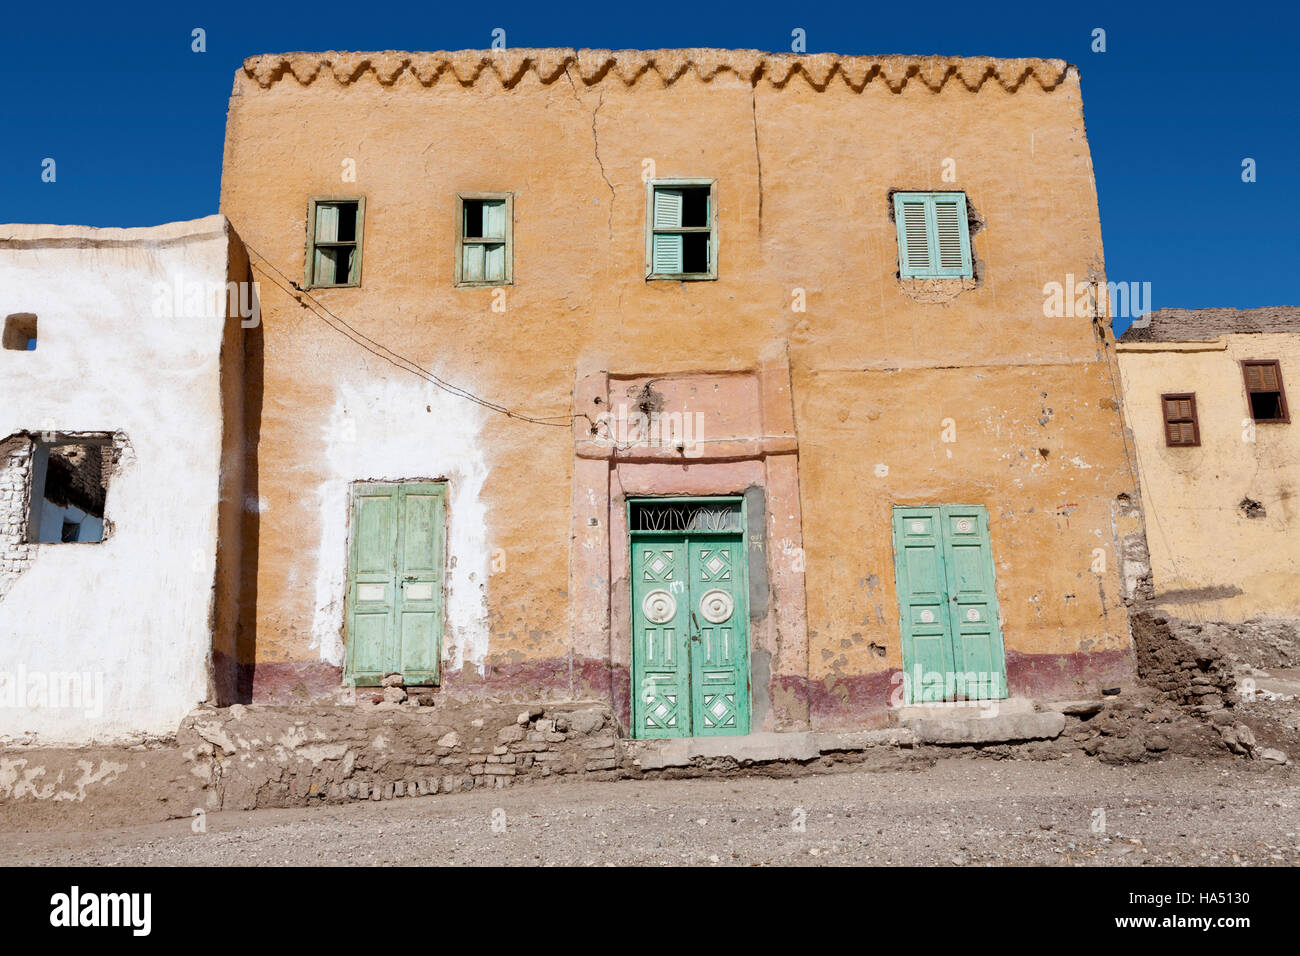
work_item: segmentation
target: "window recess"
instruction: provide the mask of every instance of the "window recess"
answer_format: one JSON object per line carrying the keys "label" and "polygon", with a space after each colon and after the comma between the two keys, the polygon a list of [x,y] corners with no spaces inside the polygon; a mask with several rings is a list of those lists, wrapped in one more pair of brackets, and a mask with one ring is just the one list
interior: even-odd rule
{"label": "window recess", "polygon": [[717,221],[716,180],[699,179],[695,180],[655,180],[647,184],[647,229],[646,276],[648,280],[709,280],[717,278]]}
{"label": "window recess", "polygon": [[309,201],[308,222],[308,251],[306,267],[306,283],[309,288],[355,287],[360,285],[365,197],[315,197]]}
{"label": "window recess", "polygon": [[455,282],[459,286],[497,286],[513,284],[513,194],[506,192],[491,193],[463,193],[456,196],[456,216],[457,220]]}
{"label": "window recess", "polygon": [[1283,385],[1279,360],[1250,360],[1242,362],[1243,375],[1251,417],[1257,423],[1289,423],[1289,415]]}
{"label": "window recess", "polygon": [[1200,445],[1196,399],[1194,393],[1169,393],[1161,396],[1162,407],[1167,447],[1192,447]]}

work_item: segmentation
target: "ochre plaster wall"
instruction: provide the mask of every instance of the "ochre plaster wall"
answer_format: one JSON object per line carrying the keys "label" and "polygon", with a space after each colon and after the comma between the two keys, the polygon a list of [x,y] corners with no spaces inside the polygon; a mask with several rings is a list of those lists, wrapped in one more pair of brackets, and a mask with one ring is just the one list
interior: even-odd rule
{"label": "ochre plaster wall", "polygon": [[[778,355],[789,364],[805,570],[798,585],[769,548],[772,587],[803,587],[807,618],[787,628],[808,650],[778,656],[770,692],[791,724],[852,725],[881,720],[901,658],[889,512],[892,504],[985,504],[989,509],[1012,693],[1072,693],[1127,673],[1129,636],[1115,552],[1115,497],[1135,491],[1118,409],[1112,342],[1104,320],[1043,317],[1043,284],[1105,274],[1078,74],[1057,62],[921,61],[930,83],[893,62],[844,61],[859,84],[832,73],[821,90],[783,62],[754,81],[725,70],[713,75],[586,71],[552,52],[550,72],[521,69],[507,87],[492,68],[420,78],[397,53],[373,59],[337,57],[334,69],[304,55],[286,72],[278,58],[255,60],[237,74],[228,123],[221,207],[258,257],[301,282],[308,197],[325,194],[367,197],[362,287],[313,293],[359,331],[472,393],[536,417],[575,413],[575,383],[584,369],[624,376],[751,372]],[[444,394],[351,343],[263,280],[262,375],[248,550],[241,655],[258,664],[252,692],[269,700],[324,694],[339,685],[347,513],[330,489],[347,478],[452,477],[446,694],[496,684],[503,694],[614,693],[610,687],[584,685],[586,661],[610,662],[593,616],[573,612],[570,569],[577,485],[605,480],[605,463],[576,458],[573,431],[522,422]],[[890,190],[963,190],[981,224],[972,235],[977,277],[956,297],[912,294],[900,287]],[[646,161],[659,178],[716,177],[720,250],[717,282],[644,281]],[[514,280],[498,313],[492,289],[453,287],[455,192],[514,191]],[[730,54],[691,50],[674,57],[715,62]],[[347,159],[356,161],[356,183],[339,179]],[[952,419],[956,441],[943,442],[944,419]],[[808,59],[821,78],[830,59]]]}

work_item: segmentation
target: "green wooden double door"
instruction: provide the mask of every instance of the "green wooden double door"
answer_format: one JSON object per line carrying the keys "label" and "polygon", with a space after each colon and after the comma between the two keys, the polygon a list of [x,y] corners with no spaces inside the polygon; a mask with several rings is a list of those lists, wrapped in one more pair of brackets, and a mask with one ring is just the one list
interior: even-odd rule
{"label": "green wooden double door", "polygon": [[740,735],[749,733],[750,711],[746,554],[743,533],[711,531],[657,532],[642,534],[632,531],[632,710],[633,736],[641,738]]}
{"label": "green wooden double door", "polygon": [[912,703],[961,699],[999,699],[1007,697],[1005,662],[987,512],[983,506],[894,507],[893,524],[896,576],[901,618],[902,652],[907,702]]}
{"label": "green wooden double door", "polygon": [[444,560],[445,483],[404,483],[363,483],[352,486],[350,555],[346,604],[347,636],[347,680],[360,686],[378,685],[387,674],[400,673],[408,685],[438,683],[444,613],[442,579]]}

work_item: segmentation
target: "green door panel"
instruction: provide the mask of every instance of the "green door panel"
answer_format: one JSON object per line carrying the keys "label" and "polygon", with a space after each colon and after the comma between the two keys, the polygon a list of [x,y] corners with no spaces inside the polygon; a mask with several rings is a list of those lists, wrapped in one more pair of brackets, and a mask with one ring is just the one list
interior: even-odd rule
{"label": "green door panel", "polygon": [[693,530],[680,532],[632,533],[631,549],[632,647],[632,731],[637,738],[737,735],[749,733],[750,707],[746,549],[744,531]]}
{"label": "green door panel", "polygon": [[435,684],[439,677],[440,641],[442,626],[442,589],[440,585],[443,549],[444,499],[441,486],[416,485],[402,488],[402,517],[398,599],[400,651],[400,671],[408,684]]}
{"label": "green door panel", "polygon": [[905,691],[908,702],[925,702],[945,699],[954,662],[949,623],[949,604],[946,593],[946,574],[939,508],[894,508],[895,560],[903,650]]}
{"label": "green door panel", "polygon": [[358,683],[378,683],[387,671],[385,667],[394,654],[394,623],[396,615],[396,576],[393,560],[397,538],[398,495],[392,486],[365,485],[354,489],[352,505],[352,539],[347,597],[348,601],[348,670]]}
{"label": "green door panel", "polygon": [[954,658],[957,670],[957,696],[969,699],[999,699],[1007,696],[1005,685],[1005,664],[997,601],[987,513],[983,507],[944,506],[942,510],[946,548],[947,583],[953,629]]}
{"label": "green door panel", "polygon": [[633,660],[633,703],[634,725],[641,737],[675,737],[691,735],[689,701],[690,656],[687,648],[690,603],[686,600],[687,552],[684,538],[632,542]]}
{"label": "green door panel", "polygon": [[440,647],[443,624],[442,568],[444,563],[445,484],[437,483],[365,484],[353,485],[351,538],[347,595],[347,681],[363,686],[379,684],[388,673],[401,673],[407,685],[435,683],[439,680]]}
{"label": "green door panel", "polygon": [[747,604],[743,573],[744,543],[740,535],[703,536],[696,534],[689,539],[692,689],[691,700],[692,728],[695,736],[748,734],[749,712],[747,641]]}
{"label": "green door panel", "polygon": [[979,506],[894,507],[893,529],[906,699],[910,703],[958,699],[998,699],[1006,696],[1005,665],[986,508]]}

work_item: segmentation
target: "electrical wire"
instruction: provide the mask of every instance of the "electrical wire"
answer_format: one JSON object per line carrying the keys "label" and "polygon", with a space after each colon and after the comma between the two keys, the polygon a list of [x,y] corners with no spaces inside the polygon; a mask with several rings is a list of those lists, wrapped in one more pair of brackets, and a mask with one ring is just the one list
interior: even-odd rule
{"label": "electrical wire", "polygon": [[[402,370],[424,379],[442,390],[509,418],[533,424],[555,427],[570,427],[577,418],[588,418],[582,414],[576,415],[538,416],[521,413],[486,399],[441,378],[430,370],[364,334],[329,309],[295,281],[286,276],[271,260],[246,243],[245,248],[260,260],[251,264],[265,275],[274,286],[293,298],[303,308],[331,328],[371,354]],[[284,282],[277,281],[274,275]]]}

